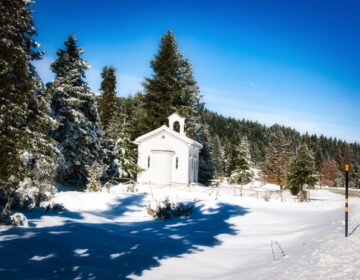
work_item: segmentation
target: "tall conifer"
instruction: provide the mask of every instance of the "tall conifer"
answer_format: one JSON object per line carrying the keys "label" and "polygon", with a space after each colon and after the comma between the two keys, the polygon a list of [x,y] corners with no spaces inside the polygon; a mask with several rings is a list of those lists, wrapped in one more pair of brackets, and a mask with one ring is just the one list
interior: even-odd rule
{"label": "tall conifer", "polygon": [[267,149],[266,159],[261,168],[264,174],[264,178],[266,182],[275,184],[280,186],[280,191],[282,191],[284,185],[286,180],[287,167],[288,165],[290,154],[290,142],[286,140],[280,128],[278,126],[272,136],[271,141]]}
{"label": "tall conifer", "polygon": [[289,164],[288,172],[287,177],[287,184],[293,194],[297,194],[301,191],[303,191],[306,186],[310,187],[314,187],[318,180],[316,173],[315,166],[314,158],[306,143],[303,143],[298,149],[295,157],[292,158]]}
{"label": "tall conifer", "polygon": [[235,151],[236,155],[235,160],[235,169],[231,172],[230,177],[230,182],[235,183],[237,183],[243,185],[250,183],[254,175],[250,168],[251,162],[251,158],[249,146],[249,143],[245,135],[241,139],[240,144],[236,147]]}
{"label": "tall conifer", "polygon": [[103,131],[106,131],[110,122],[115,116],[117,112],[116,97],[116,68],[112,66],[105,66],[102,71],[101,75],[102,79],[101,86],[101,96],[99,104],[99,114],[101,122],[101,127]]}
{"label": "tall conifer", "polygon": [[209,144],[207,141],[204,120],[201,119],[201,113],[204,109],[204,105],[200,101],[200,91],[195,79],[190,61],[180,52],[174,33],[170,29],[166,34],[162,36],[158,52],[154,59],[150,63],[154,73],[151,78],[146,78],[143,84],[145,90],[145,94],[143,98],[144,114],[142,121],[147,129],[144,133],[156,128],[167,123],[167,117],[176,111],[186,119],[185,129],[188,136],[203,144],[203,148],[200,153],[199,164],[199,181],[203,183],[208,183],[213,174],[213,164]]}
{"label": "tall conifer", "polygon": [[66,184],[76,186],[82,188],[86,186],[89,176],[88,171],[96,159],[101,169],[103,160],[103,152],[100,140],[101,135],[99,118],[97,108],[95,97],[85,80],[85,70],[88,69],[88,65],[81,57],[83,50],[76,45],[77,39],[71,34],[65,42],[65,49],[61,49],[57,52],[58,58],[51,64],[51,68],[55,75],[55,79],[50,88],[52,96],[52,108],[56,119],[61,125],[52,134],[54,138],[58,143],[62,155],[60,167],[57,174],[57,180]]}
{"label": "tall conifer", "polygon": [[147,124],[148,130],[154,129],[162,125],[167,123],[167,117],[176,111],[187,119],[187,130],[191,130],[191,136],[196,134],[194,120],[199,121],[200,99],[199,92],[199,88],[194,78],[190,61],[183,56],[179,51],[179,47],[173,32],[170,29],[161,39],[158,53],[150,63],[154,73],[152,78],[146,78],[143,84],[145,90],[144,101],[144,106],[146,115],[144,120]]}
{"label": "tall conifer", "polygon": [[46,134],[49,129],[51,121],[48,112],[48,104],[46,99],[43,85],[34,68],[31,64],[32,60],[41,58],[42,53],[36,49],[40,46],[33,38],[36,34],[30,8],[33,3],[29,1],[19,0],[1,0],[0,5],[0,98],[1,103],[0,118],[0,190],[8,198],[20,196],[22,201],[34,201],[34,196],[39,195],[44,191],[52,177],[56,153],[52,142]]}

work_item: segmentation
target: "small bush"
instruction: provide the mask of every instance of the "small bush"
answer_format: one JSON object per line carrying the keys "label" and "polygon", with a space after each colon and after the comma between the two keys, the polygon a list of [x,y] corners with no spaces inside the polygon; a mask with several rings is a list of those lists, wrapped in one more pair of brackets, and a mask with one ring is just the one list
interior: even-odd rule
{"label": "small bush", "polygon": [[28,221],[26,217],[26,216],[21,213],[16,213],[12,215],[11,214],[12,225],[17,226],[28,226]]}
{"label": "small bush", "polygon": [[101,181],[100,183],[101,173],[100,168],[98,163],[95,160],[89,172],[91,176],[90,177],[88,185],[87,183],[86,191],[91,192],[97,192],[101,191]]}
{"label": "small bush", "polygon": [[185,216],[185,217],[189,216],[192,212],[194,207],[194,204],[190,205],[190,206],[183,203],[178,203],[170,202],[169,198],[166,198],[164,201],[160,202],[156,202],[156,203],[152,205],[148,205],[147,210],[148,214],[153,217],[155,218],[162,219],[172,219],[170,218]]}
{"label": "small bush", "polygon": [[52,210],[55,212],[60,212],[65,210],[65,208],[63,204],[58,203],[54,203],[52,207]]}
{"label": "small bush", "polygon": [[12,215],[11,214],[10,212],[2,212],[0,215],[0,224],[6,225],[19,226],[26,226],[28,225],[28,221],[26,217],[21,213],[16,213]]}

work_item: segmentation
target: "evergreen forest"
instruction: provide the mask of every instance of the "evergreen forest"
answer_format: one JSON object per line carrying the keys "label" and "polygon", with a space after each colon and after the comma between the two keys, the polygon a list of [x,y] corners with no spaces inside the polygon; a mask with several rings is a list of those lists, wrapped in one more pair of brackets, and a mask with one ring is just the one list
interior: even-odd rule
{"label": "evergreen forest", "polygon": [[87,62],[82,57],[84,50],[80,47],[76,36],[70,34],[59,48],[49,70],[55,74],[54,80],[45,85],[32,63],[44,54],[35,38],[37,33],[32,15],[32,2],[22,0],[2,0],[0,4],[0,107],[0,205],[12,208],[25,208],[37,205],[51,196],[59,185],[81,190],[96,191],[116,178],[135,180],[137,173],[141,171],[137,165],[137,148],[133,143],[134,139],[166,123],[169,115],[176,111],[186,119],[186,135],[203,144],[199,162],[199,179],[202,184],[208,185],[215,180],[220,181],[226,178],[230,183],[247,184],[254,177],[253,168],[260,170],[264,181],[277,184],[282,188],[289,187],[297,194],[305,185],[310,187],[316,184],[343,187],[343,165],[350,163],[350,187],[360,188],[360,143],[346,143],[340,139],[316,135],[302,134],[291,128],[275,124],[270,127],[246,119],[240,120],[223,116],[208,110],[202,100],[201,91],[195,79],[191,62],[181,51],[174,33],[170,29],[161,37],[157,52],[149,63],[153,74],[143,80],[143,91],[124,97],[119,97],[116,78],[121,65],[105,65],[102,70],[100,94],[94,94],[99,89],[91,89],[86,80]]}

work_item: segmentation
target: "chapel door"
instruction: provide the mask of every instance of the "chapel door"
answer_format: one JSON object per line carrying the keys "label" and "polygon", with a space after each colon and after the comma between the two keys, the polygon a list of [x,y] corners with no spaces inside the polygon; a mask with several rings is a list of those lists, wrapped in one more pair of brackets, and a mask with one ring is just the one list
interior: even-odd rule
{"label": "chapel door", "polygon": [[171,183],[172,173],[172,158],[174,154],[174,152],[170,151],[154,151],[153,149],[152,153],[152,157],[151,172],[152,179],[151,181],[156,184],[160,184],[164,185],[165,184],[167,185]]}

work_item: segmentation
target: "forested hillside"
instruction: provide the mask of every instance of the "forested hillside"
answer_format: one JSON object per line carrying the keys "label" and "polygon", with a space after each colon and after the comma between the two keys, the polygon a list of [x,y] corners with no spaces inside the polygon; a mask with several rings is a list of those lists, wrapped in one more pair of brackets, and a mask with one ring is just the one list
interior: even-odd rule
{"label": "forested hillside", "polygon": [[359,143],[350,143],[334,138],[328,138],[322,135],[317,135],[301,134],[297,131],[291,128],[282,126],[275,124],[271,127],[267,127],[256,122],[245,120],[237,120],[233,118],[224,117],[216,113],[205,110],[203,116],[204,120],[207,125],[212,142],[218,137],[220,140],[221,148],[226,156],[222,159],[226,161],[227,155],[226,151],[233,150],[235,146],[239,143],[241,137],[245,135],[249,141],[251,157],[255,166],[260,167],[265,160],[268,148],[271,143],[272,136],[276,131],[280,130],[289,144],[290,148],[290,154],[294,154],[301,143],[306,143],[313,155],[316,169],[320,172],[324,164],[328,161],[335,160],[338,165],[339,172],[343,172],[345,163],[350,163],[352,167],[352,172],[351,176],[353,179],[352,183],[354,187],[359,187],[360,172],[360,147]]}

